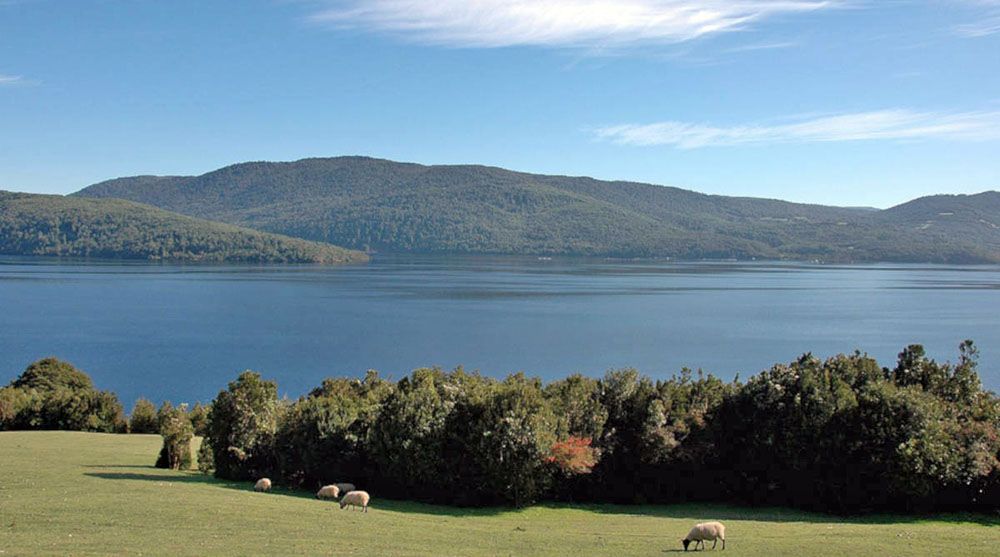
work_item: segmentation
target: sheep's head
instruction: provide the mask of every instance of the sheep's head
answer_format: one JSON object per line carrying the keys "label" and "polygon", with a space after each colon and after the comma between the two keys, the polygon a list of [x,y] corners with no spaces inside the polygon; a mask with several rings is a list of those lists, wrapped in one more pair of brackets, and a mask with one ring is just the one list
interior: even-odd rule
{"label": "sheep's head", "polygon": [[345,498],[340,501],[340,508],[342,509],[346,506],[347,502],[346,503],[346,498]]}
{"label": "sheep's head", "polygon": [[691,540],[686,538],[682,540],[682,543],[685,551],[689,550],[688,549],[688,547],[691,541]]}

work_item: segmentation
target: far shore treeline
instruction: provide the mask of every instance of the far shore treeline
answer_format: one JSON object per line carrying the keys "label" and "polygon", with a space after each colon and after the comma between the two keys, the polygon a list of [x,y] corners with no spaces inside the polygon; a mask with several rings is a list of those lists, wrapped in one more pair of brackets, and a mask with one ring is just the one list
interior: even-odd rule
{"label": "far shore treeline", "polygon": [[965,341],[954,364],[930,361],[919,344],[905,348],[891,369],[858,352],[822,360],[808,354],[739,382],[688,371],[658,382],[631,369],[610,371],[598,380],[577,374],[548,384],[520,373],[498,380],[461,370],[419,369],[395,384],[370,371],[363,379],[331,378],[297,401],[279,400],[277,384],[251,371],[243,372],[206,407],[164,404],[157,410],[149,400],[138,401],[128,421],[115,394],[96,390],[87,374],[51,357],[34,363],[0,392],[0,429],[63,429],[109,432],[159,432],[165,440],[156,466],[185,469],[192,466],[191,439],[203,435],[197,467],[227,480],[252,480],[265,476],[284,486],[313,490],[325,483],[350,481],[376,496],[457,505],[525,505],[541,501],[644,503],[715,501],[789,506],[836,512],[963,510],[995,512],[1000,508],[1000,398],[982,388],[977,371],[977,352],[971,341]]}

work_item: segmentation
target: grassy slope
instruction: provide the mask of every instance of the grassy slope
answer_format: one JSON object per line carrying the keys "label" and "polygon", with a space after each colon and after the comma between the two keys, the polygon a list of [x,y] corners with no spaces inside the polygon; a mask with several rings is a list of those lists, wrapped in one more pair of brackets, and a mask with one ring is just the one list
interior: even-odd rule
{"label": "grassy slope", "polygon": [[716,518],[726,521],[728,534],[727,555],[835,555],[858,554],[937,555],[959,551],[963,555],[996,555],[1000,540],[1000,519],[952,515],[922,519],[882,516],[846,521],[828,516],[774,509],[744,509],[699,505],[625,507],[621,506],[542,506],[519,511],[487,509],[467,510],[374,499],[369,514],[339,510],[335,503],[315,501],[309,494],[279,491],[269,494],[252,493],[249,485],[217,481],[195,473],[173,472],[150,468],[161,440],[151,435],[128,436],[63,432],[0,432],[0,555],[33,554],[248,554],[487,555],[659,555],[680,549],[679,540],[694,521]]}

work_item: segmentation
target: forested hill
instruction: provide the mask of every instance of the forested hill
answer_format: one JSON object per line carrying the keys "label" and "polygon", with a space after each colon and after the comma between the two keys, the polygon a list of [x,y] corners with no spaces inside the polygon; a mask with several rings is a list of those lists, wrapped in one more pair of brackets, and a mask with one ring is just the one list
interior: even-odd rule
{"label": "forested hill", "polygon": [[360,157],[339,157],[283,163],[256,162],[233,165],[196,177],[140,177],[116,179],[91,186],[74,195],[124,198],[207,219],[356,248],[395,252],[424,252],[600,255],[626,257],[813,259],[825,261],[998,262],[1000,257],[1000,193],[989,192],[973,196],[939,196],[924,198],[885,211],[821,206],[762,199],[707,195],[681,189],[629,182],[609,182],[580,177],[534,175],[485,166],[427,166]]}
{"label": "forested hill", "polygon": [[187,261],[320,263],[327,264],[367,261],[366,254],[329,245],[188,217],[130,201],[111,199],[94,199],[17,193],[0,191],[0,254],[15,255],[40,255],[129,259]]}

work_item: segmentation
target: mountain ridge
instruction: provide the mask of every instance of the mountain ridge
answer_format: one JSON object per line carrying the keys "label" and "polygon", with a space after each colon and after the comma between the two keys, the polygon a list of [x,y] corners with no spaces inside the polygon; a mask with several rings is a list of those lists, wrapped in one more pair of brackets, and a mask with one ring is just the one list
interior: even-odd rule
{"label": "mountain ridge", "polygon": [[[122,177],[91,185],[71,195],[86,197],[119,197],[202,218],[375,252],[466,253],[640,257],[822,260],[834,262],[894,261],[974,263],[1000,262],[1000,197],[1000,193],[928,196],[882,210],[797,203],[775,199],[723,196],[640,182],[599,180],[587,177],[533,174],[480,165],[425,165],[359,156],[346,156],[282,162],[257,161],[232,164],[198,176]],[[931,215],[938,205],[958,211],[958,215]]]}

